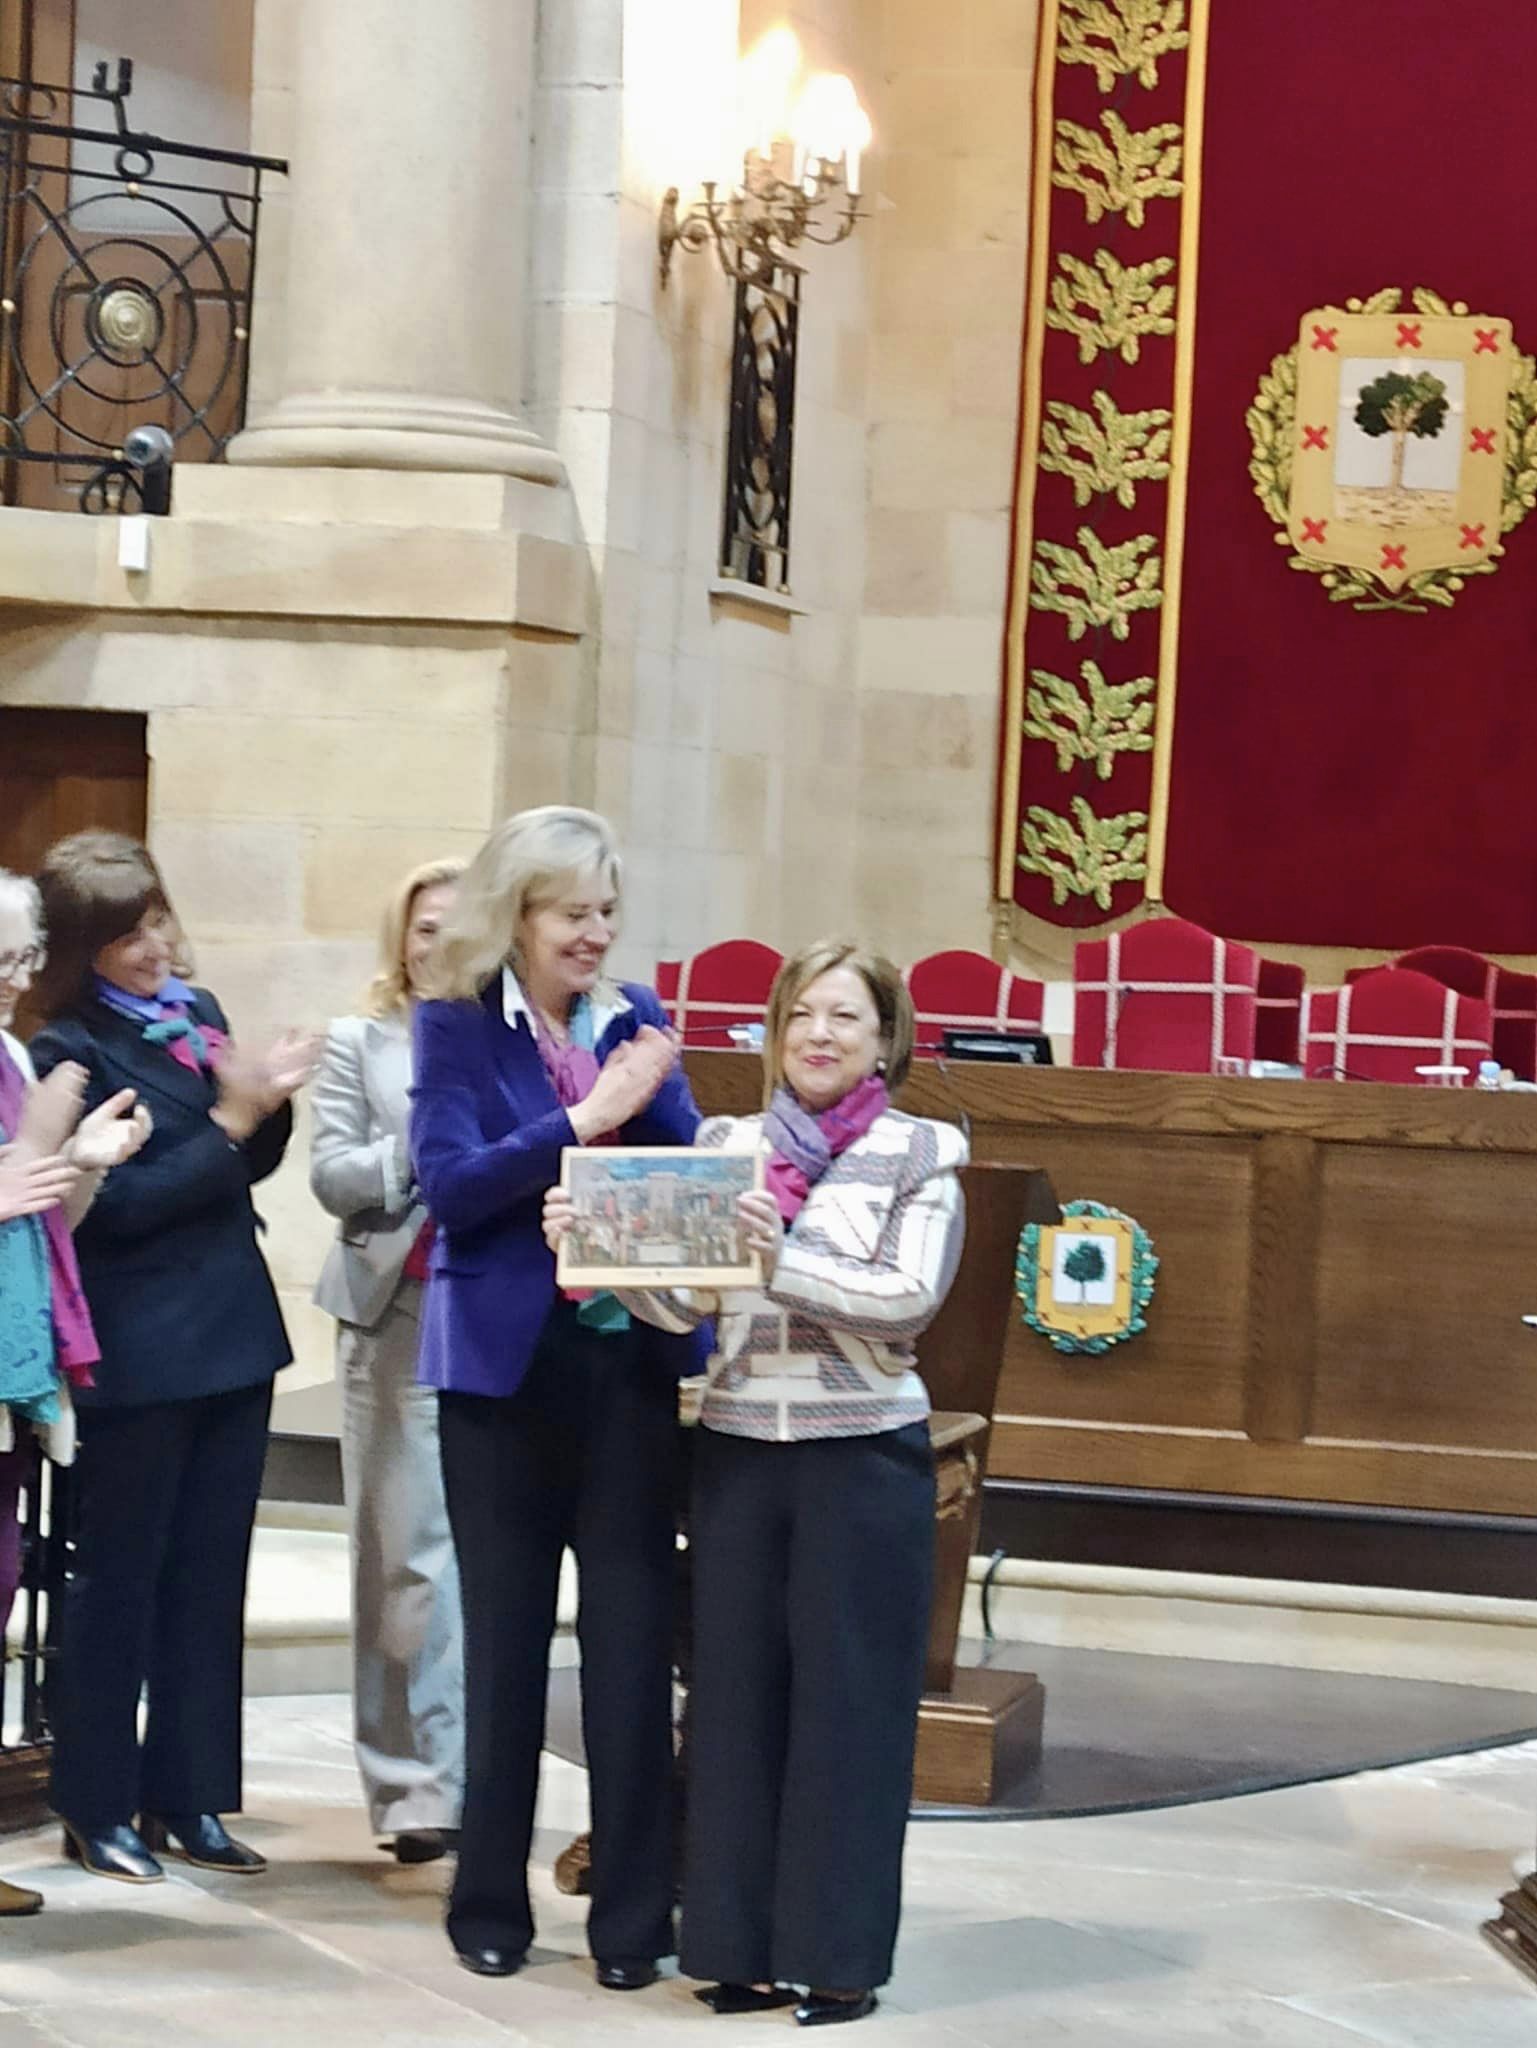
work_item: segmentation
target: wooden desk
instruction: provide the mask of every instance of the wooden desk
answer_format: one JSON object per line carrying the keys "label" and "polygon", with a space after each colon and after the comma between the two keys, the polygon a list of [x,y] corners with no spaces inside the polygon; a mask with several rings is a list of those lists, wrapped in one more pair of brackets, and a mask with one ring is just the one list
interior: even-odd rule
{"label": "wooden desk", "polygon": [[[1537,1515],[1537,1334],[1519,1319],[1537,1306],[1537,1096],[1340,1083],[1272,1081],[920,1062],[901,1099],[913,1112],[970,1124],[974,1158],[1043,1166],[1063,1203],[1086,1196],[1124,1208],[1148,1229],[1162,1263],[1147,1332],[1099,1359],[1063,1356],[1015,1316],[1010,1324],[989,1467],[991,1477],[1521,1516]],[[701,1108],[741,1114],[761,1105],[761,1065],[754,1055],[700,1051],[686,1061]]]}

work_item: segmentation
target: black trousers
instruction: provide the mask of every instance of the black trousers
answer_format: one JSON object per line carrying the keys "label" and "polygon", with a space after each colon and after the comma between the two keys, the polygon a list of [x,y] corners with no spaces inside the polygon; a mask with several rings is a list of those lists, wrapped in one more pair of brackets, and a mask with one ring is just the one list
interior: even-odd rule
{"label": "black trousers", "polygon": [[[251,1536],[266,1450],[271,1381],[188,1401],[82,1409],[75,1485],[79,1516],[73,1576],[64,1604],[60,1664],[47,1696],[53,1729],[52,1806],[88,1833],[129,1820],[139,1811],[176,1815],[233,1812],[241,1807],[241,1717],[244,1602]],[[140,1695],[147,1689],[148,1714],[141,1748],[137,1722]]]}
{"label": "black trousers", "polygon": [[696,1433],[692,1522],[694,1637],[681,1961],[687,1975],[745,1983],[777,1981],[829,1990],[873,1989],[889,1978],[900,1910],[901,1870],[932,1589],[934,1478],[928,1431],[921,1423],[871,1437],[776,1443],[731,1437],[702,1428]]}
{"label": "black trousers", "polygon": [[445,1487],[461,1580],[466,1676],[466,1779],[459,1855],[447,1922],[454,1945],[526,1949],[535,1933],[526,1870],[533,1829],[560,1564],[565,1547],[573,1548],[579,1569],[583,1731],[590,1778],[593,1844],[589,1945],[602,1960],[650,1959],[671,1953],[674,1864],[671,1679],[675,1546],[676,1381],[651,1359],[639,1332],[596,1334],[578,1325],[572,1305],[560,1301],[550,1315],[525,1381],[511,1398],[441,1393],[439,1428]]}

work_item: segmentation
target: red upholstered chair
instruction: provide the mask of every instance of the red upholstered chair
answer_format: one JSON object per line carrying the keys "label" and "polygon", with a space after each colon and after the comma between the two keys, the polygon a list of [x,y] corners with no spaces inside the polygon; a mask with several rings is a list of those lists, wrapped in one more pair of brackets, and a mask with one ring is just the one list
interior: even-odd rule
{"label": "red upholstered chair", "polygon": [[1074,1063],[1081,1066],[1184,1072],[1214,1072],[1219,1058],[1252,1059],[1255,1049],[1258,960],[1253,949],[1219,939],[1187,920],[1167,918],[1148,921],[1106,939],[1079,943],[1075,950]]}
{"label": "red upholstered chair", "polygon": [[1307,1073],[1345,1079],[1414,1083],[1418,1066],[1461,1066],[1468,1069],[1463,1085],[1471,1082],[1481,1060],[1491,1056],[1491,1015],[1488,1003],[1456,991],[1415,970],[1391,966],[1361,972],[1341,989],[1309,991],[1306,1007],[1304,1054]]}
{"label": "red upholstered chair", "polygon": [[1255,1039],[1255,1058],[1291,1065],[1301,1062],[1302,1020],[1305,979],[1302,967],[1261,957],[1258,962]]}
{"label": "red upholstered chair", "polygon": [[1488,1003],[1491,1012],[1493,1057],[1520,1079],[1537,1080],[1537,977],[1504,968],[1475,951],[1454,947],[1422,947],[1400,955],[1394,966],[1426,974],[1450,988]]}
{"label": "red upholstered chair", "polygon": [[1018,977],[983,955],[967,950],[950,950],[932,954],[912,964],[903,974],[916,1010],[916,1050],[920,1056],[935,1056],[942,1050],[944,1030],[1017,1031],[1038,1033],[1043,1029],[1044,985],[1041,981]]}
{"label": "red upholstered chair", "polygon": [[685,1046],[726,1048],[729,1026],[764,1021],[769,992],[783,956],[772,947],[747,939],[722,941],[683,961],[663,961],[657,967],[657,992],[669,1017],[682,1036]]}

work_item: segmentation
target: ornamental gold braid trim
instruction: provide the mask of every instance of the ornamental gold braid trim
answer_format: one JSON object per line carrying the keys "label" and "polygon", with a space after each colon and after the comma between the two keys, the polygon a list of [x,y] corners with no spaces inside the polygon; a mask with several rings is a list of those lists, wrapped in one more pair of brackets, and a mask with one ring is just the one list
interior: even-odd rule
{"label": "ornamental gold braid trim", "polygon": [[1140,228],[1145,224],[1147,204],[1154,199],[1179,197],[1183,189],[1178,173],[1182,159],[1181,126],[1167,122],[1134,132],[1114,110],[1105,110],[1099,117],[1103,135],[1063,118],[1056,122],[1054,185],[1082,196],[1089,225],[1095,225],[1108,214],[1123,214],[1131,227]]}
{"label": "ornamental gold braid trim", "polygon": [[1087,65],[1093,68],[1101,93],[1110,94],[1119,78],[1135,76],[1143,87],[1151,89],[1158,84],[1158,59],[1189,47],[1184,0],[1063,0],[1056,57],[1060,65]]}
{"label": "ornamental gold braid trim", "polygon": [[1174,257],[1161,257],[1126,267],[1108,249],[1099,248],[1090,263],[1068,252],[1059,252],[1056,259],[1059,274],[1051,284],[1046,326],[1071,334],[1078,342],[1080,363],[1091,366],[1099,354],[1118,353],[1127,365],[1138,362],[1142,338],[1173,334],[1174,286],[1162,282],[1175,267]]}
{"label": "ornamental gold braid trim", "polygon": [[1086,658],[1080,666],[1082,685],[1043,669],[1033,669],[1023,733],[1055,747],[1059,772],[1069,773],[1075,761],[1089,762],[1100,780],[1109,780],[1119,753],[1152,751],[1156,677],[1144,675],[1119,684],[1109,683],[1095,660]]}
{"label": "ornamental gold braid trim", "polygon": [[[1537,504],[1537,361],[1515,349],[1506,323],[1421,286],[1408,295],[1415,318],[1398,318],[1406,295],[1391,285],[1322,318],[1306,315],[1298,343],[1272,360],[1245,415],[1252,445],[1249,471],[1254,489],[1293,570],[1317,576],[1330,601],[1364,612],[1420,612],[1452,606],[1472,577],[1493,574],[1504,551],[1501,542]],[[1299,394],[1304,376],[1304,339],[1309,355],[1363,363],[1346,396],[1332,407],[1319,402],[1318,377],[1299,432]],[[1353,425],[1372,440],[1393,445],[1389,477],[1363,485],[1342,469],[1333,441],[1343,441]],[[1413,440],[1444,445],[1445,489],[1407,484],[1406,454]],[[1417,539],[1438,522],[1446,552],[1468,550],[1467,557],[1417,566],[1408,559]],[[1322,484],[1298,486],[1297,462],[1316,464],[1326,458],[1334,465]],[[1498,477],[1480,470],[1481,457],[1494,457],[1503,428],[1503,462]],[[1490,382],[1496,363],[1506,387]]]}
{"label": "ornamental gold braid trim", "polygon": [[1096,417],[1082,409],[1056,399],[1046,403],[1038,460],[1041,469],[1067,477],[1073,485],[1075,503],[1081,510],[1095,493],[1112,495],[1127,510],[1135,506],[1137,482],[1168,480],[1172,413],[1164,408],[1123,414],[1107,391],[1094,391],[1091,401]]}
{"label": "ornamental gold braid trim", "polygon": [[1159,547],[1156,535],[1146,533],[1122,543],[1107,546],[1087,525],[1077,529],[1077,549],[1046,540],[1037,542],[1032,567],[1032,608],[1066,616],[1069,639],[1080,640],[1090,627],[1107,628],[1116,640],[1128,639],[1132,614],[1162,606],[1161,556],[1149,552]]}
{"label": "ornamental gold braid trim", "polygon": [[1113,888],[1120,882],[1146,879],[1147,813],[1140,810],[1112,816],[1098,816],[1082,795],[1071,798],[1071,818],[1041,805],[1032,804],[1020,829],[1024,850],[1018,857],[1019,867],[1049,880],[1054,903],[1060,907],[1070,895],[1090,897],[1105,911],[1111,910]]}

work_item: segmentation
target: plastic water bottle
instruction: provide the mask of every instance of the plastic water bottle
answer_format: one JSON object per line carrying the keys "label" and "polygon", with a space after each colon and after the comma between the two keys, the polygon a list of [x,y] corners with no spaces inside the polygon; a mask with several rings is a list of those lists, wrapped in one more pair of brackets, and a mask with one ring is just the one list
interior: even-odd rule
{"label": "plastic water bottle", "polygon": [[1489,1090],[1499,1090],[1502,1086],[1502,1072],[1499,1062],[1492,1058],[1484,1058],[1479,1064],[1475,1085],[1478,1089]]}

